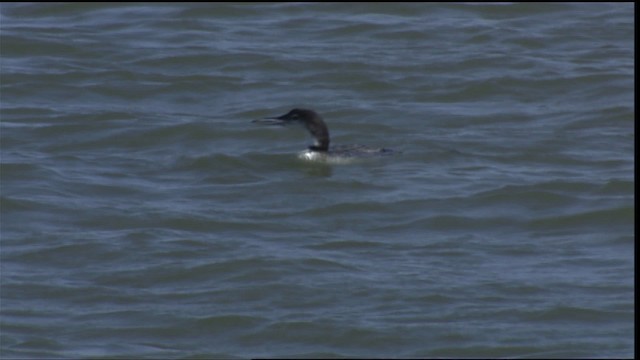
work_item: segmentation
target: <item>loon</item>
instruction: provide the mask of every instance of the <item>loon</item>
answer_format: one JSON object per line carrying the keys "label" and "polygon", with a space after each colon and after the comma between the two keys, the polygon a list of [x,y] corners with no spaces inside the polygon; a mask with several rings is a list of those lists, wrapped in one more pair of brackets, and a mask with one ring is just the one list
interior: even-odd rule
{"label": "loon", "polygon": [[254,120],[251,122],[269,125],[282,125],[284,126],[296,123],[304,126],[315,140],[313,145],[309,146],[307,150],[300,153],[299,157],[306,160],[316,160],[334,162],[345,162],[353,158],[357,158],[387,155],[394,153],[393,150],[385,148],[371,148],[361,145],[350,145],[335,147],[329,150],[330,139],[328,127],[320,115],[314,111],[309,109],[304,109],[296,108],[283,115],[276,117],[270,117]]}

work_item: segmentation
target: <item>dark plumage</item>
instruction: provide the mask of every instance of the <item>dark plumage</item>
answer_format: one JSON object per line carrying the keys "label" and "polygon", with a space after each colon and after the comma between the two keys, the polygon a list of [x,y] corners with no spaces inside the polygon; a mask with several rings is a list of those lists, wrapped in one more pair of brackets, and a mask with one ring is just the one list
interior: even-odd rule
{"label": "dark plumage", "polygon": [[295,123],[303,125],[315,139],[314,145],[308,147],[310,152],[301,154],[301,157],[307,159],[342,159],[374,156],[379,155],[389,155],[393,153],[393,150],[382,148],[371,148],[360,145],[355,145],[341,146],[329,151],[330,138],[328,128],[322,117],[312,110],[295,108],[283,115],[276,117],[270,117],[261,119],[253,120],[253,122],[271,125],[287,125]]}

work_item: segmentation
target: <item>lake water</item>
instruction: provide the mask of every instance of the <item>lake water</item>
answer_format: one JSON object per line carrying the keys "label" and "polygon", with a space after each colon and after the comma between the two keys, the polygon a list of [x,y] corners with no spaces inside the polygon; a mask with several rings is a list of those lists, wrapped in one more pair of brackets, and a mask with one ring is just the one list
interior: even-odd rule
{"label": "lake water", "polygon": [[[634,3],[547,3],[457,4],[453,3],[115,4],[4,4],[0,5],[1,285],[0,356],[7,358],[446,357],[588,358],[634,357]],[[330,126],[333,144],[360,144],[392,148],[400,154],[336,165],[299,160],[296,154],[311,143],[303,129],[258,126],[250,120],[283,114],[295,107],[316,109]]]}

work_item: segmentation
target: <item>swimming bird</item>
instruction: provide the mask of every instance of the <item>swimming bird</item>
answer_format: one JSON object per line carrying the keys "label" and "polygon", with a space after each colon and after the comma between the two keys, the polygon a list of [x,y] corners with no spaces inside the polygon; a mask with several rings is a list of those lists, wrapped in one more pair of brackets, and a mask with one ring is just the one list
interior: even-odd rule
{"label": "swimming bird", "polygon": [[314,139],[314,144],[308,147],[308,149],[299,154],[300,158],[308,160],[319,160],[337,162],[343,162],[351,158],[358,158],[393,154],[393,150],[384,148],[371,148],[361,145],[351,145],[335,147],[329,150],[330,139],[328,127],[320,115],[314,111],[309,109],[304,109],[296,108],[283,115],[276,117],[270,117],[254,120],[251,122],[269,125],[282,125],[299,124],[305,127]]}

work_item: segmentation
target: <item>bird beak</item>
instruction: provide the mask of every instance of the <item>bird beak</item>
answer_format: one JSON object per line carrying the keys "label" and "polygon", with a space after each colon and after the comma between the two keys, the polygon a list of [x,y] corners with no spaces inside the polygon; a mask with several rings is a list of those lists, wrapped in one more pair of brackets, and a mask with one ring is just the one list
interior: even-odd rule
{"label": "bird beak", "polygon": [[287,125],[288,121],[284,119],[283,120],[284,114],[283,116],[277,117],[270,117],[253,120],[252,123],[258,123],[266,125]]}

